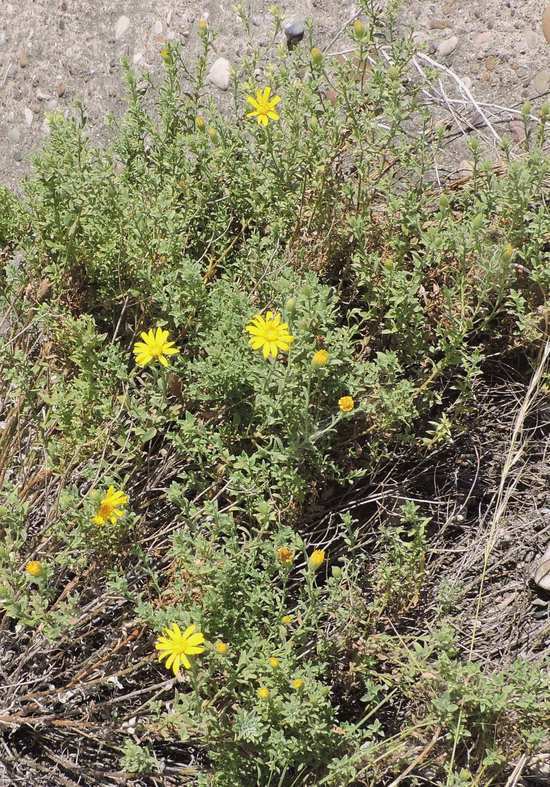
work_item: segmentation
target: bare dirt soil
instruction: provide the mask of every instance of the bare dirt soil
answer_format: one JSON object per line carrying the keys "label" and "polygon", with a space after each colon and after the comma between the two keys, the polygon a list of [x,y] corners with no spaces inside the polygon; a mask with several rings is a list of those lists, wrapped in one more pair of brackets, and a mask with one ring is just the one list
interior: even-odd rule
{"label": "bare dirt soil", "polygon": [[[105,118],[120,115],[124,106],[120,60],[125,55],[134,66],[157,76],[161,70],[160,50],[165,41],[173,39],[183,42],[192,59],[198,40],[195,27],[202,16],[218,34],[211,60],[224,56],[235,69],[248,48],[257,45],[265,49],[286,41],[282,32],[273,38],[272,0],[244,0],[240,3],[251,24],[247,32],[231,0],[3,0],[0,9],[0,183],[15,187],[29,170],[32,153],[39,148],[47,131],[46,113],[74,111],[76,102],[81,101],[87,114],[89,135],[95,139],[105,138]],[[478,99],[512,106],[530,98],[540,102],[550,91],[550,44],[545,41],[541,21],[546,0],[414,0],[402,3],[401,22],[403,33],[411,33],[435,59],[453,69],[467,84]],[[311,20],[313,41],[323,49],[328,46],[345,23],[359,12],[358,4],[349,0],[283,0],[277,4],[283,16]],[[506,131],[521,136],[521,129],[507,124]],[[343,48],[341,39],[328,47],[331,52]],[[221,97],[222,91],[212,84],[212,94]]]}

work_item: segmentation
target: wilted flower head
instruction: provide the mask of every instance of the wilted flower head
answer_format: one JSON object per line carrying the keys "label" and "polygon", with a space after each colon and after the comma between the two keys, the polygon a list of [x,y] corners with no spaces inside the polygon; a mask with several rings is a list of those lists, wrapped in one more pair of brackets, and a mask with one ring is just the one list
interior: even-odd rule
{"label": "wilted flower head", "polygon": [[276,553],[278,561],[284,566],[288,566],[292,565],[294,557],[294,551],[289,548],[284,546],[277,548]]}

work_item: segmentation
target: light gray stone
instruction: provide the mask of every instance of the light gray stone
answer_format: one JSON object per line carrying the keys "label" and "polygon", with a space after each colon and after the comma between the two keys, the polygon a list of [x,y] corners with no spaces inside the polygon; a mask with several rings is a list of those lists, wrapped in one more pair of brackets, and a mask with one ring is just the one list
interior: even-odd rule
{"label": "light gray stone", "polygon": [[537,93],[543,93],[547,91],[550,87],[550,69],[541,69],[535,76],[533,80],[533,86]]}
{"label": "light gray stone", "polygon": [[300,17],[294,17],[285,20],[283,23],[283,30],[288,42],[294,44],[302,40],[305,32],[305,20]]}
{"label": "light gray stone", "polygon": [[439,58],[443,58],[447,57],[452,54],[455,50],[458,44],[458,40],[457,36],[451,36],[440,43],[437,49],[437,55]]}
{"label": "light gray stone", "polygon": [[118,18],[115,27],[115,39],[120,39],[128,30],[130,26],[130,21],[128,17],[123,15]]}
{"label": "light gray stone", "polygon": [[208,73],[208,81],[213,84],[221,90],[227,90],[229,86],[231,67],[230,63],[226,58],[220,57],[212,65]]}

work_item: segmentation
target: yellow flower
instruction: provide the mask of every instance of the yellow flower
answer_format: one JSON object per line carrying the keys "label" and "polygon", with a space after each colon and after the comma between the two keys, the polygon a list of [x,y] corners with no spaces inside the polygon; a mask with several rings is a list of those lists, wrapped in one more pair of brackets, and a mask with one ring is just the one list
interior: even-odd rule
{"label": "yellow flower", "polygon": [[135,343],[133,349],[135,356],[136,363],[140,366],[145,366],[152,361],[156,360],[165,367],[169,364],[167,356],[171,356],[179,352],[178,348],[174,347],[174,342],[168,340],[169,332],[159,327],[155,329],[151,329],[147,332],[141,332],[139,337],[143,340]]}
{"label": "yellow flower", "polygon": [[271,87],[265,87],[263,91],[257,88],[255,99],[253,96],[247,96],[246,101],[253,107],[252,111],[247,113],[247,117],[255,118],[260,125],[267,126],[270,119],[275,121],[279,119],[279,114],[274,110],[281,99],[278,95],[270,98],[271,92]]}
{"label": "yellow flower", "polygon": [[218,654],[223,655],[227,654],[229,648],[228,644],[222,641],[219,641],[215,643],[215,649]]}
{"label": "yellow flower", "polygon": [[290,625],[293,621],[293,616],[291,615],[284,615],[281,619],[281,623],[285,625]]}
{"label": "yellow flower", "polygon": [[323,563],[325,559],[325,554],[324,550],[317,549],[312,552],[309,558],[308,563],[309,567],[314,571],[318,569]]}
{"label": "yellow flower", "polygon": [[263,687],[258,688],[257,693],[258,698],[262,700],[266,700],[269,699],[270,693],[269,689],[266,687],[261,686]]}
{"label": "yellow flower", "polygon": [[39,561],[34,560],[28,562],[25,567],[26,572],[33,577],[38,577],[42,575],[43,571],[43,564]]}
{"label": "yellow flower", "polygon": [[277,549],[276,552],[277,558],[282,565],[287,566],[292,565],[294,557],[294,552],[289,548],[284,546]]}
{"label": "yellow flower", "polygon": [[338,405],[341,412],[345,413],[349,413],[354,409],[355,403],[351,396],[347,395],[342,397],[338,401]]}
{"label": "yellow flower", "polygon": [[115,490],[114,486],[109,486],[107,491],[101,501],[96,513],[92,519],[93,523],[99,526],[103,525],[108,521],[112,524],[116,524],[117,520],[125,515],[125,511],[122,507],[128,502],[128,496],[119,490]]}
{"label": "yellow flower", "polygon": [[191,669],[191,663],[188,657],[192,655],[197,655],[203,653],[205,649],[203,645],[204,641],[204,635],[196,630],[196,626],[192,624],[182,633],[177,623],[173,623],[171,627],[164,629],[164,636],[160,636],[155,643],[155,647],[159,652],[159,662],[166,658],[165,667],[172,670],[176,676],[182,664],[185,669]]}
{"label": "yellow flower", "polygon": [[199,131],[204,131],[206,127],[206,123],[204,117],[200,115],[197,115],[195,119],[195,123],[196,127]]}
{"label": "yellow flower", "polygon": [[272,357],[276,358],[279,351],[288,352],[291,344],[295,338],[289,333],[288,324],[282,322],[280,314],[269,311],[264,316],[258,313],[246,327],[246,331],[250,334],[249,344],[255,350],[262,350],[264,358]]}
{"label": "yellow flower", "polygon": [[315,367],[322,367],[326,366],[329,360],[329,354],[325,349],[320,349],[313,354],[311,363]]}
{"label": "yellow flower", "polygon": [[303,687],[304,683],[303,679],[299,678],[294,678],[290,683],[291,687],[296,690],[300,690]]}
{"label": "yellow flower", "polygon": [[280,664],[280,660],[276,657],[270,657],[268,661],[272,669],[274,669],[278,668]]}

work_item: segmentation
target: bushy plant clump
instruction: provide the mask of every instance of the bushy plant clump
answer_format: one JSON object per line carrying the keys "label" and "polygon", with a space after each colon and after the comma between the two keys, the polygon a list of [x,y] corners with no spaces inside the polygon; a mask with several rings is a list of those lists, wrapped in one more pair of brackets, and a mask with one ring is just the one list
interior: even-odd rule
{"label": "bushy plant clump", "polygon": [[[409,44],[389,38],[390,60],[374,57],[375,28],[357,23],[351,32],[356,54],[343,62],[301,49],[267,64],[250,61],[233,83],[234,112],[219,112],[204,90],[204,68],[213,34],[202,24],[203,55],[191,74],[174,44],[162,50],[166,74],[155,115],[145,109],[142,86],[128,69],[129,108],[111,149],[94,149],[81,122],[51,116],[49,138],[20,201],[0,191],[0,242],[3,246],[1,363],[2,377],[0,598],[8,617],[55,642],[78,644],[91,598],[123,599],[124,617],[102,623],[116,630],[131,621],[142,631],[139,648],[125,657],[139,672],[140,685],[154,686],[174,672],[178,681],[161,703],[152,690],[135,723],[143,746],[123,737],[119,749],[123,768],[135,774],[163,770],[153,747],[167,738],[205,753],[195,783],[224,785],[379,784],[399,774],[437,730],[435,753],[447,752],[433,767],[458,785],[505,772],[517,753],[536,746],[543,717],[544,681],[524,664],[493,676],[463,661],[446,627],[414,640],[390,634],[404,612],[417,605],[423,585],[429,521],[414,504],[405,504],[384,527],[375,554],[364,548],[366,532],[352,515],[332,516],[329,527],[314,525],[331,489],[366,477],[405,448],[421,455],[450,439],[475,401],[475,388],[486,358],[496,353],[536,353],[547,327],[550,219],[544,197],[550,166],[541,139],[518,161],[503,144],[504,174],[496,172],[472,142],[473,177],[459,189],[436,187],[430,173],[441,138],[411,76]],[[387,726],[387,704],[400,708],[401,730]],[[504,746],[499,730],[513,717],[515,733]],[[481,744],[461,761],[465,736]],[[133,691],[127,675],[119,691]]]}

